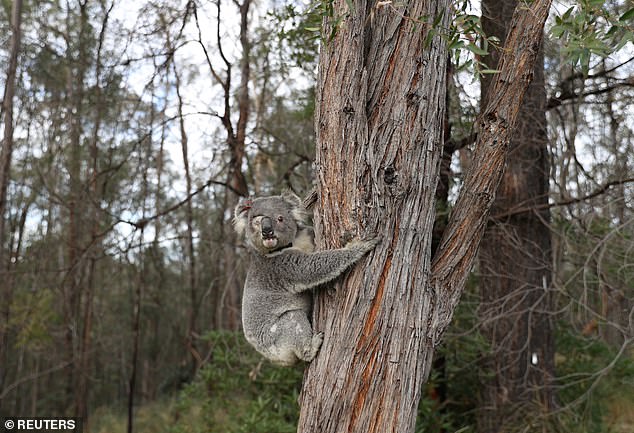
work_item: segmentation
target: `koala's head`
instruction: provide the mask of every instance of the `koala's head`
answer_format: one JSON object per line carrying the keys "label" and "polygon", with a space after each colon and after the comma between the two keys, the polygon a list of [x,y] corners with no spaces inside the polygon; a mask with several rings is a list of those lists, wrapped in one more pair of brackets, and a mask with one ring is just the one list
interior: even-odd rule
{"label": "koala's head", "polygon": [[244,237],[247,246],[262,254],[266,254],[291,245],[296,236],[298,228],[303,225],[307,214],[299,197],[292,193],[286,192],[279,196],[241,199],[235,209],[234,227],[239,236]]}

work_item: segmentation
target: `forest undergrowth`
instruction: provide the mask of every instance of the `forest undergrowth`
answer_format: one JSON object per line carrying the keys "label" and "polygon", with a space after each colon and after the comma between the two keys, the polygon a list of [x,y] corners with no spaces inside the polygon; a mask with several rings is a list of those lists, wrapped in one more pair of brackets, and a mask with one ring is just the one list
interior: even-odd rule
{"label": "forest undergrowth", "polygon": [[[193,380],[175,394],[165,396],[157,401],[142,403],[136,408],[134,431],[140,433],[277,433],[295,432],[299,410],[298,401],[303,373],[302,364],[292,368],[277,367],[262,359],[246,342],[240,332],[212,332],[207,337],[214,345],[208,361]],[[614,351],[598,340],[566,332],[558,334],[557,375],[559,411],[549,419],[537,421],[540,431],[578,433],[631,433],[634,429],[634,355],[631,351],[617,359]],[[423,392],[416,429],[417,433],[448,432],[476,432],[475,412],[477,401],[478,375],[473,374],[479,351],[486,349],[477,337],[450,338],[440,352],[446,359],[444,378],[436,371]],[[101,407],[92,414],[90,421],[90,433],[115,433],[127,431],[127,415],[124,407]],[[440,403],[437,390],[445,384],[446,401]],[[518,426],[518,431],[524,430],[528,425]]]}

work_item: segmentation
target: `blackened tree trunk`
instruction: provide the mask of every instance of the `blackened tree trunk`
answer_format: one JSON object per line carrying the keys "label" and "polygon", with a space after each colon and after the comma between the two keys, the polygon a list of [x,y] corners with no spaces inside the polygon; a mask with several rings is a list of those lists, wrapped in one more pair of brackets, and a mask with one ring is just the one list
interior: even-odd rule
{"label": "blackened tree trunk", "polygon": [[419,17],[441,17],[439,26],[448,26],[449,1],[420,0],[400,9],[358,1],[334,1],[334,16],[343,17],[332,39],[321,50],[316,106],[318,196],[314,222],[321,247],[339,247],[352,237],[381,236],[382,244],[333,291],[317,295],[313,325],[326,336],[320,353],[307,370],[300,400],[301,408],[298,433],[364,432],[413,432],[421,387],[428,376],[434,350],[453,313],[474,260],[502,172],[510,136],[523,95],[530,80],[550,0],[537,1],[518,10],[499,75],[492,91],[495,96],[477,123],[480,129],[474,161],[433,260],[430,250],[434,215],[434,197],[441,158],[447,49],[438,35],[425,44],[430,27],[415,20]]}
{"label": "blackened tree trunk", "polygon": [[[484,355],[484,384],[480,398],[478,418],[478,428],[481,433],[508,432],[531,423],[538,424],[553,406],[554,352],[551,285],[551,243],[549,226],[548,194],[549,172],[545,107],[546,97],[544,82],[543,56],[540,52],[533,70],[533,80],[526,93],[519,115],[516,129],[512,136],[506,168],[491,213],[491,219],[481,245],[480,256],[480,286],[482,301],[479,312],[482,331],[490,346],[490,352]],[[486,35],[499,37],[503,44],[517,0],[496,1],[486,0],[483,4],[482,24]],[[492,80],[490,76],[482,80],[482,97],[485,104]],[[494,51],[484,60],[489,66],[496,66],[500,51]],[[540,209],[515,213],[517,207]]]}

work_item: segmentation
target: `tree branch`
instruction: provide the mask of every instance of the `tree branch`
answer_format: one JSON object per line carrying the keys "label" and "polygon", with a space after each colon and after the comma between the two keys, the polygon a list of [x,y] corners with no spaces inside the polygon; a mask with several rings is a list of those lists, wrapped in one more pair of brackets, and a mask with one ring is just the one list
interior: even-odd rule
{"label": "tree branch", "polygon": [[477,141],[477,134],[474,132],[459,140],[454,140],[452,137],[445,141],[444,145],[446,152],[452,153],[463,148],[468,146],[473,143]]}
{"label": "tree branch", "polygon": [[35,372],[25,376],[8,385],[4,388],[0,394],[0,400],[4,399],[14,389],[15,389],[22,384],[32,380],[34,380],[65,368],[74,361],[66,361],[45,370],[39,372]]}
{"label": "tree branch", "polygon": [[234,193],[238,194],[240,193],[231,187],[231,186],[224,182],[217,181],[213,179],[209,179],[206,183],[200,186],[195,190],[188,194],[185,198],[173,205],[149,217],[143,218],[136,221],[130,221],[120,220],[120,222],[124,222],[133,226],[136,228],[140,229],[146,226],[150,222],[168,214],[176,210],[189,202],[194,197],[212,185],[220,185],[233,191]]}
{"label": "tree branch", "polygon": [[629,77],[629,78],[618,81],[611,85],[586,91],[578,94],[573,91],[554,97],[549,98],[546,105],[546,109],[549,110],[561,106],[565,101],[573,99],[582,98],[589,96],[602,94],[611,92],[612,91],[624,87],[634,87],[634,77]]}
{"label": "tree branch", "polygon": [[634,182],[634,178],[628,178],[624,179],[619,179],[608,182],[598,188],[587,195],[551,203],[547,203],[533,206],[527,206],[525,202],[519,204],[515,207],[505,212],[491,216],[491,219],[498,220],[527,212],[536,211],[556,207],[565,206],[582,202],[598,196],[608,191],[611,187]]}
{"label": "tree branch", "polygon": [[567,77],[561,82],[560,81],[559,87],[562,88],[566,86],[569,83],[577,79],[594,79],[603,77],[610,73],[615,71],[621,67],[633,61],[634,61],[634,57],[630,57],[630,58],[608,69],[604,69],[597,72],[593,74],[584,75],[582,72],[578,72]]}

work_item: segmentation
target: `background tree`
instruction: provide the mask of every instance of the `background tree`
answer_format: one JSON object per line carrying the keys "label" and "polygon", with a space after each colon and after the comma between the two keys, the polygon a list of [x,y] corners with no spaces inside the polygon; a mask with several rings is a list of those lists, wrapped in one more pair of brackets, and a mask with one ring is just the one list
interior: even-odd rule
{"label": "background tree", "polygon": [[[6,77],[0,114],[3,121],[3,132],[2,145],[0,149],[0,279],[4,280],[3,289],[0,293],[5,301],[5,305],[0,312],[2,316],[0,324],[0,362],[6,363],[7,350],[7,327],[9,319],[9,305],[13,297],[13,283],[7,270],[12,266],[9,259],[12,251],[6,248],[6,227],[5,222],[7,211],[7,192],[9,184],[14,139],[13,114],[14,105],[13,101],[15,92],[18,57],[20,51],[21,31],[22,1],[18,0],[13,3],[11,11],[11,34],[9,54],[9,62],[7,66]],[[2,372],[0,376],[0,390],[4,384],[6,372]]]}
{"label": "background tree", "polygon": [[[543,52],[541,48],[533,72],[533,79],[525,95],[515,131],[512,136],[507,163],[491,213],[491,220],[483,238],[479,256],[479,284],[481,292],[479,313],[482,332],[488,343],[488,353],[484,354],[481,399],[479,405],[478,432],[510,431],[540,422],[554,406],[553,384],[554,374],[554,355],[552,273],[550,214],[548,207],[550,173],[546,124],[546,95],[543,66]],[[482,29],[488,37],[495,36],[504,44],[514,10],[518,3],[514,1],[496,2],[484,1],[482,5]],[[481,78],[481,104],[485,107],[492,76],[487,74]],[[500,54],[494,48],[484,61],[495,70]],[[531,209],[523,212],[513,212],[518,206]]]}

